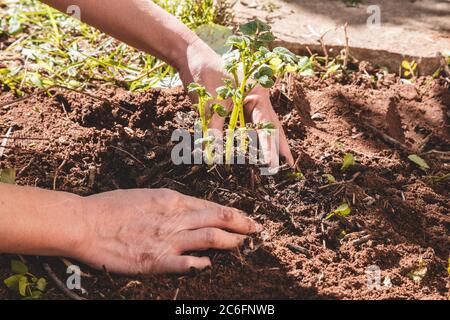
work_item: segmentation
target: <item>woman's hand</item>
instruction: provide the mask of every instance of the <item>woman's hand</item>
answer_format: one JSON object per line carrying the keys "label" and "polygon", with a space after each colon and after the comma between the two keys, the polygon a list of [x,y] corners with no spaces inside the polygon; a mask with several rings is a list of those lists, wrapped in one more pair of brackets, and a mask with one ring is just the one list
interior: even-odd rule
{"label": "woman's hand", "polygon": [[202,269],[211,265],[209,257],[194,257],[183,253],[193,251],[200,251],[212,248],[219,249],[232,249],[240,246],[249,234],[261,231],[262,227],[251,219],[244,216],[242,211],[191,197],[166,189],[136,189],[132,190],[119,190],[91,196],[84,199],[84,214],[89,230],[74,256],[95,268],[100,269],[104,266],[108,271],[127,274],[166,273],[185,273],[191,268]]}

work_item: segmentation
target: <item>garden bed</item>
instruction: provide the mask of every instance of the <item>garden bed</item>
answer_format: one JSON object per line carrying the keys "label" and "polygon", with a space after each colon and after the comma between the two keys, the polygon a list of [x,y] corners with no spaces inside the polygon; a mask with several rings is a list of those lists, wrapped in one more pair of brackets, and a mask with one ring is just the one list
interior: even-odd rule
{"label": "garden bed", "polygon": [[[37,94],[21,102],[0,109],[0,135],[4,135],[11,126],[15,138],[38,138],[30,140],[18,139],[10,142],[0,163],[1,168],[12,167],[17,169],[17,183],[87,195],[120,188],[152,188],[167,187],[191,195],[242,209],[265,226],[264,233],[253,240],[253,244],[232,252],[208,251],[214,266],[210,269],[185,275],[120,276],[81,267],[93,277],[83,277],[82,283],[88,299],[278,299],[283,298],[320,299],[368,299],[372,298],[445,299],[449,297],[448,259],[450,250],[449,179],[438,179],[449,172],[449,117],[450,95],[448,85],[442,80],[419,78],[409,85],[393,75],[382,76],[376,81],[362,73],[354,73],[351,80],[343,82],[313,78],[287,78],[272,89],[272,104],[282,120],[291,146],[304,177],[292,176],[287,169],[274,176],[259,176],[257,167],[247,165],[224,167],[173,165],[170,156],[173,145],[169,138],[175,128],[192,128],[196,114],[187,95],[180,88],[132,93],[113,87],[98,89],[89,95],[56,88],[51,90],[54,95]],[[368,289],[366,270],[371,265],[379,266],[383,289]],[[346,218],[323,219],[346,199],[353,210]],[[412,153],[419,153],[431,168],[426,174],[407,158]],[[66,280],[65,266],[58,258],[46,259],[61,279]],[[352,153],[358,161],[343,174],[340,170],[344,153]],[[33,274],[45,275],[40,258],[26,257]],[[10,255],[0,255],[1,281],[9,275]],[[66,298],[52,282],[44,298]],[[0,286],[0,299],[19,297],[4,286]],[[0,104],[16,99],[10,91],[0,94]],[[333,174],[337,183],[330,185],[323,174]],[[389,288],[383,286],[387,275],[392,283]],[[417,277],[426,265],[425,276]]]}

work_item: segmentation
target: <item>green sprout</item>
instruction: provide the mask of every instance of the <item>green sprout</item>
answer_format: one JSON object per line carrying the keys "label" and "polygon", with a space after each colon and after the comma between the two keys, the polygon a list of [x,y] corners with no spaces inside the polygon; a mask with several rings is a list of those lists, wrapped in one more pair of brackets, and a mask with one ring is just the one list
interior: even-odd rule
{"label": "green sprout", "polygon": [[348,203],[342,203],[340,206],[326,216],[325,220],[329,220],[331,218],[336,215],[343,217],[344,217],[348,216],[351,212],[351,208],[349,207]]}
{"label": "green sprout", "polygon": [[341,171],[344,172],[351,166],[355,164],[355,159],[352,153],[346,153],[344,157],[342,166],[341,167]]}
{"label": "green sprout", "polygon": [[415,268],[411,271],[408,273],[408,277],[416,283],[420,283],[426,275],[428,270],[426,262],[424,261],[422,257],[420,257]]}
{"label": "green sprout", "polygon": [[198,103],[194,105],[197,107],[198,112],[200,116],[201,126],[203,135],[202,142],[205,143],[205,150],[207,155],[207,159],[208,163],[211,163],[212,157],[211,143],[214,137],[210,137],[208,133],[209,124],[211,120],[214,113],[215,113],[222,117],[226,117],[228,113],[226,109],[220,104],[216,103],[212,104],[208,111],[208,102],[213,99],[212,95],[202,86],[196,83],[191,83],[188,87],[188,91],[192,93],[197,93],[198,97]]}
{"label": "green sprout", "polygon": [[430,169],[429,165],[426,163],[424,159],[415,154],[411,154],[413,155],[409,155],[408,158],[411,162],[415,163],[419,168],[425,172],[429,169]]}
{"label": "green sprout", "polygon": [[[224,65],[225,71],[231,75],[233,79],[226,79],[223,86],[217,89],[218,98],[223,100],[231,98],[233,103],[233,107],[228,126],[228,132],[226,140],[226,163],[230,163],[232,153],[234,133],[239,122],[240,129],[245,133],[246,125],[244,111],[244,101],[251,90],[259,84],[265,88],[269,88],[273,86],[275,82],[275,76],[280,76],[287,72],[299,71],[299,57],[294,54],[287,49],[282,47],[278,47],[270,51],[266,46],[275,39],[270,26],[258,20],[255,20],[240,26],[239,31],[240,35],[231,36],[226,43],[232,47],[224,56]],[[241,135],[241,146],[245,149],[244,139],[246,135]]]}
{"label": "green sprout", "polygon": [[327,179],[328,183],[331,184],[336,182],[336,180],[334,176],[330,174],[323,174],[322,176]]}
{"label": "green sprout", "polygon": [[401,66],[403,70],[403,75],[406,77],[414,77],[416,76],[417,62],[413,60],[414,61],[410,62],[407,60],[403,60]]}
{"label": "green sprout", "polygon": [[42,297],[47,285],[47,282],[45,278],[39,278],[29,272],[28,268],[22,261],[16,260],[11,260],[11,271],[15,274],[4,280],[4,284],[10,289],[14,291],[19,293],[24,299],[39,299]]}

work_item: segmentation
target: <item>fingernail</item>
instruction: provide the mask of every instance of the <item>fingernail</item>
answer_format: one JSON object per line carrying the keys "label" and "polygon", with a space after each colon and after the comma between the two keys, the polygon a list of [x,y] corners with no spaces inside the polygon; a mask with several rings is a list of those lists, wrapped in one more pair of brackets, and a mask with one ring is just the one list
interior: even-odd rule
{"label": "fingernail", "polygon": [[256,223],[256,232],[259,233],[263,231],[264,229],[262,225],[258,223]]}

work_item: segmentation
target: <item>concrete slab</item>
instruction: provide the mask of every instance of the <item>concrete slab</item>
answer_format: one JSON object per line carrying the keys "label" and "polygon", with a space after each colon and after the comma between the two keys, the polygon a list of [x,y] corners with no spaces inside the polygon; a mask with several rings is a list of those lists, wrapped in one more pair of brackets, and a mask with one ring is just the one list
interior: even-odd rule
{"label": "concrete slab", "polygon": [[306,45],[314,52],[324,54],[318,40],[324,34],[323,39],[332,54],[340,52],[345,46],[345,38],[342,26],[348,21],[348,30],[350,50],[350,54],[359,60],[367,60],[376,65],[388,67],[391,72],[398,72],[401,61],[406,58],[417,60],[420,74],[431,74],[439,67],[441,58],[438,53],[450,47],[450,0],[378,0],[374,1],[363,0],[355,7],[350,7],[346,5],[344,0],[239,0],[235,6],[235,16],[236,22],[241,23],[256,17],[271,24],[274,32],[279,40],[275,45],[282,45],[300,54],[306,54]]}

